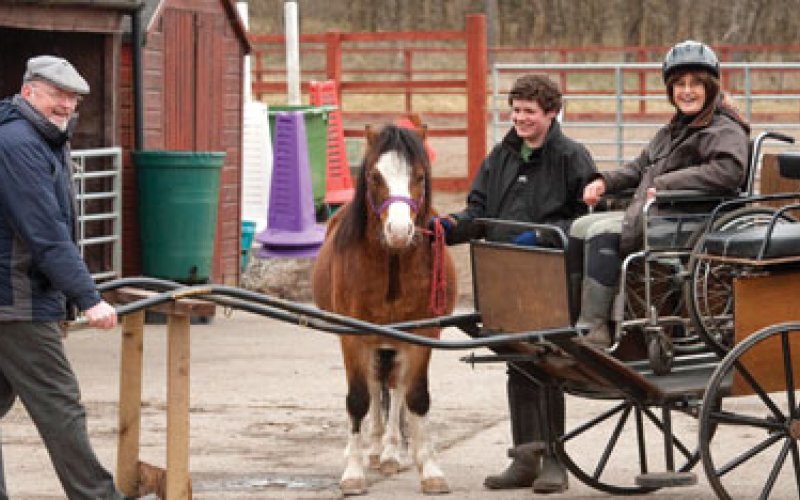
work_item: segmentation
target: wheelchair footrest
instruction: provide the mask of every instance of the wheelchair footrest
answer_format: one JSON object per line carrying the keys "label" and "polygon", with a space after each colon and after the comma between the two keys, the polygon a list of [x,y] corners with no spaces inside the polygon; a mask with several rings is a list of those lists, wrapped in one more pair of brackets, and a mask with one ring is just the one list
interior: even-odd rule
{"label": "wheelchair footrest", "polygon": [[652,473],[641,474],[636,477],[636,484],[641,487],[654,488],[673,487],[692,486],[697,484],[698,480],[697,475],[692,472],[656,472]]}

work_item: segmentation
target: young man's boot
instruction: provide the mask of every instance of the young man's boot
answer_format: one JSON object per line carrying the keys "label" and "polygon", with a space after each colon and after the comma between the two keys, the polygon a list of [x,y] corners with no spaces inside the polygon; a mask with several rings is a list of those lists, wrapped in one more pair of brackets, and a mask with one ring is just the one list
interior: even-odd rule
{"label": "young man's boot", "polygon": [[502,473],[485,477],[484,486],[489,489],[502,489],[525,488],[531,487],[539,472],[541,464],[541,447],[534,443],[538,434],[535,427],[538,417],[538,402],[540,391],[529,382],[514,372],[510,368],[507,388],[512,436],[514,447],[509,452],[512,461]]}
{"label": "young man's boot", "polygon": [[484,481],[484,486],[489,489],[504,489],[527,488],[532,486],[539,475],[541,464],[541,452],[528,450],[513,452],[517,449],[511,449],[509,454],[513,454],[513,458],[511,462],[503,472],[499,474],[487,476]]}
{"label": "young man's boot", "polygon": [[534,493],[559,493],[565,491],[568,487],[568,476],[565,466],[553,455],[543,455],[540,473],[532,485]]}

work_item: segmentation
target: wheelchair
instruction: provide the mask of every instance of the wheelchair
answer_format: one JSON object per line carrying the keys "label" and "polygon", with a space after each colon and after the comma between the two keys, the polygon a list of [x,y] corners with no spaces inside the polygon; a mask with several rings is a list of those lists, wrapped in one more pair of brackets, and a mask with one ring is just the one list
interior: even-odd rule
{"label": "wheelchair", "polygon": [[[763,132],[752,143],[745,184],[738,195],[726,198],[695,191],[661,191],[644,206],[644,246],[641,250],[627,256],[622,263],[619,289],[612,315],[614,338],[608,352],[621,359],[647,359],[654,374],[662,375],[670,372],[677,355],[698,356],[724,356],[733,344],[733,284],[736,276],[754,271],[750,267],[726,261],[702,259],[707,244],[704,236],[708,233],[730,233],[793,222],[794,218],[786,211],[779,211],[762,203],[769,198],[754,196],[762,144],[769,139],[793,144],[794,138],[774,132]],[[709,213],[682,212],[681,206],[688,207],[698,204],[716,207]],[[670,213],[661,215],[656,209],[671,206]]]}

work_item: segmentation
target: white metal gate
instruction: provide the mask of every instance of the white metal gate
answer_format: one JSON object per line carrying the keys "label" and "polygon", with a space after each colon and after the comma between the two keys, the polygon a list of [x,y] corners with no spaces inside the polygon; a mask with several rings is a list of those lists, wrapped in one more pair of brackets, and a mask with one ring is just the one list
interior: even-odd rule
{"label": "white metal gate", "polygon": [[100,281],[122,277],[121,233],[122,151],[119,147],[78,150],[72,151],[72,158],[77,166],[74,178],[78,203],[78,245],[82,255],[95,281]]}
{"label": "white metal gate", "polygon": [[[663,114],[673,112],[664,95],[660,63],[576,63],[520,64],[498,63],[492,66],[492,145],[500,140],[511,125],[508,115],[507,93],[516,78],[527,73],[542,73],[550,75],[557,82],[559,77],[571,79],[563,100],[567,109],[562,125],[567,135],[587,145],[600,169],[615,168],[634,158],[664,122]],[[771,130],[795,136],[800,128],[800,93],[775,91],[783,86],[789,89],[800,89],[800,63],[722,63],[734,90],[726,89],[733,97],[741,113],[751,124],[754,134],[764,130]],[[765,108],[775,110],[776,119],[753,123],[753,117],[770,115],[763,112]],[[645,73],[647,80],[647,89],[662,89],[642,96],[638,84]],[[630,113],[631,109],[639,109],[643,105],[655,111],[648,120],[647,114]],[[603,115],[603,119],[583,119],[575,108],[588,110],[586,115]],[[601,108],[604,113],[595,113]]]}

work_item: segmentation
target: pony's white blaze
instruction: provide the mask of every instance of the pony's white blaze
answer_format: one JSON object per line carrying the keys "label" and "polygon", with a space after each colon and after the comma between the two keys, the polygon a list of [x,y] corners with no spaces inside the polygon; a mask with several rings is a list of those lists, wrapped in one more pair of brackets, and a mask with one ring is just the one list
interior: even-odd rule
{"label": "pony's white blaze", "polygon": [[[384,235],[388,246],[392,248],[404,248],[411,243],[414,233],[414,223],[411,208],[407,202],[397,200],[389,204],[383,226]],[[389,196],[395,196],[407,199],[411,198],[409,187],[410,183],[411,167],[396,151],[389,151],[380,156],[374,167],[381,173],[389,191]]]}

